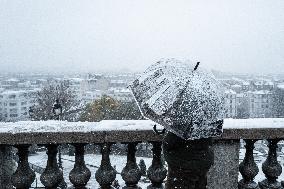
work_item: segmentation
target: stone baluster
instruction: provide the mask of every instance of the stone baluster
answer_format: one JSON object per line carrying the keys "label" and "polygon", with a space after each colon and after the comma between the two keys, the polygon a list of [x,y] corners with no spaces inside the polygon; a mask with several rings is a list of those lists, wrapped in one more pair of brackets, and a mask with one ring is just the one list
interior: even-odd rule
{"label": "stone baluster", "polygon": [[245,149],[246,147],[246,151],[244,159],[242,162],[239,166],[239,170],[243,178],[238,184],[238,188],[241,189],[257,189],[259,188],[257,183],[255,182],[254,181],[255,176],[258,174],[259,170],[257,165],[254,160],[253,154],[254,144],[257,140],[251,140],[248,139],[244,140],[246,142]]}
{"label": "stone baluster", "polygon": [[126,184],[126,186],[122,188],[124,189],[142,189],[137,185],[142,175],[140,169],[137,164],[136,161],[135,155],[137,143],[130,143],[128,144],[127,157],[127,163],[125,167],[123,169],[121,175]]}
{"label": "stone baluster", "polygon": [[0,148],[0,188],[11,189],[13,188],[12,184],[11,179],[12,176],[15,172],[17,168],[17,164],[15,160],[13,158],[13,150],[12,146],[6,145],[2,145],[1,143]]}
{"label": "stone baluster", "polygon": [[29,189],[34,181],[36,176],[34,172],[30,167],[28,162],[29,146],[31,145],[16,145],[18,146],[14,146],[18,149],[18,152],[17,153],[19,158],[18,167],[16,171],[13,175],[12,178],[12,185],[18,189]]}
{"label": "stone baluster", "polygon": [[162,142],[151,142],[153,146],[152,150],[153,152],[153,157],[152,164],[149,168],[147,172],[147,175],[148,177],[151,181],[151,185],[150,185],[146,188],[151,189],[160,189],[164,188],[162,182],[163,184],[163,180],[166,178],[167,172],[166,168],[163,165],[161,159],[161,155],[162,147],[161,149]]}
{"label": "stone baluster", "polygon": [[111,143],[105,143],[101,145],[101,149],[102,157],[101,164],[99,168],[96,172],[95,177],[98,183],[100,184],[101,188],[102,189],[107,189],[114,188],[111,186],[114,181],[116,177],[116,170],[111,166],[110,159],[110,151]]}
{"label": "stone baluster", "polygon": [[280,182],[277,181],[278,175],[279,177],[282,172],[282,168],[280,164],[277,160],[277,154],[276,152],[277,148],[277,144],[279,141],[279,139],[269,139],[268,142],[269,143],[268,145],[269,149],[268,156],[264,163],[262,165],[262,170],[266,177],[266,179],[259,183],[260,188],[263,189],[283,189],[280,183]]}
{"label": "stone baluster", "polygon": [[47,145],[47,152],[48,158],[46,167],[40,178],[42,184],[48,189],[53,189],[57,188],[63,179],[63,174],[61,169],[59,169],[57,162],[57,146],[59,145],[54,144],[51,144]]}
{"label": "stone baluster", "polygon": [[70,171],[69,178],[70,181],[73,185],[75,189],[84,189],[87,187],[85,187],[91,176],[91,174],[90,170],[86,167],[84,159],[84,148],[85,144],[73,144],[73,145],[75,148],[75,161],[74,168]]}

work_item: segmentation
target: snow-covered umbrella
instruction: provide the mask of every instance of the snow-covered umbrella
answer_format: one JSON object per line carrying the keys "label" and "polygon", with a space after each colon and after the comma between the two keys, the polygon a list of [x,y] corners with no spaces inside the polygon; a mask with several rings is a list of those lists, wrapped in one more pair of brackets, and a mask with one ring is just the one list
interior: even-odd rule
{"label": "snow-covered umbrella", "polygon": [[130,85],[130,87],[143,115],[148,118],[162,125],[167,130],[186,140],[190,139],[191,140],[219,136],[222,132],[222,126],[224,115],[223,100],[224,102],[224,91],[220,83],[215,78],[212,73],[198,66],[199,64],[193,64],[188,61],[181,61],[174,59],[163,59],[150,67]]}

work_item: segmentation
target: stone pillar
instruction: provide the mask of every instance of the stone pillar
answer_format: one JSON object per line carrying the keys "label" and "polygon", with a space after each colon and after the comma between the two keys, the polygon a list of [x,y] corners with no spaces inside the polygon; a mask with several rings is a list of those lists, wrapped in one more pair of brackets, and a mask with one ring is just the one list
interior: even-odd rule
{"label": "stone pillar", "polygon": [[211,147],[212,145],[212,139],[186,140],[184,140],[169,132],[166,136],[164,140],[163,146],[165,159],[168,164],[168,175],[166,185],[166,189],[178,188],[179,189],[206,189],[207,183],[207,174],[212,164],[213,166],[214,156],[213,151]]}
{"label": "stone pillar", "polygon": [[213,144],[214,156],[214,163],[208,173],[208,188],[211,189],[222,189],[220,188],[229,189],[237,189],[238,187],[239,162],[239,155],[240,145],[239,140],[215,140]]}
{"label": "stone pillar", "polygon": [[17,167],[16,163],[13,159],[12,152],[12,147],[10,146],[4,145],[0,145],[0,188],[7,189],[12,189],[11,178],[12,174],[16,171]]}

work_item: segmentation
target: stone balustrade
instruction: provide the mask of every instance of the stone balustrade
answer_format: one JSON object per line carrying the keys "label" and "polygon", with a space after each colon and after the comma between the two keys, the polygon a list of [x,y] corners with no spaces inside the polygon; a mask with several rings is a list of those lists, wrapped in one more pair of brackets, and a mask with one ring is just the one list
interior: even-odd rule
{"label": "stone balustrade", "polygon": [[[110,161],[111,146],[116,143],[124,143],[127,147],[127,162],[121,173],[121,175],[125,183],[124,189],[139,188],[139,181],[142,174],[139,167],[136,162],[136,158],[135,153],[137,144],[143,142],[148,142],[152,144],[153,157],[152,164],[147,171],[147,176],[150,181],[148,188],[163,188],[167,173],[166,167],[162,163],[161,159],[162,153],[162,135],[157,135],[152,129],[155,124],[151,121],[147,120],[117,120],[113,121],[105,121],[92,123],[86,122],[67,122],[61,121],[0,123],[0,188],[12,188],[11,184],[16,188],[23,189],[30,188],[35,178],[35,174],[28,161],[29,146],[33,144],[37,144],[46,146],[48,158],[46,167],[42,173],[40,179],[43,185],[48,189],[57,188],[62,182],[63,178],[63,174],[57,162],[58,145],[63,144],[70,144],[74,146],[75,150],[75,160],[74,167],[69,174],[69,178],[74,188],[79,189],[85,188],[92,174],[94,174],[97,181],[102,189],[112,188],[112,184],[116,177],[117,173]],[[278,178],[282,171],[282,167],[277,160],[277,145],[280,140],[284,138],[284,119],[272,119],[265,118],[261,119],[249,119],[245,120],[231,119],[226,119],[224,122],[223,136],[214,139],[214,150],[215,156],[214,165],[210,170],[208,174],[208,188],[213,189],[233,189],[237,188],[242,189],[282,189],[284,184]],[[265,176],[262,181],[258,183],[254,181],[255,176],[258,174],[259,170],[254,160],[254,156],[253,152],[255,141],[266,139],[269,152],[262,166],[262,170]],[[100,145],[102,157],[100,166],[95,173],[90,171],[85,164],[84,157],[84,145],[91,144]],[[18,149],[18,163],[17,170],[13,173],[9,172],[6,167],[9,161],[11,146]],[[246,152],[244,159],[239,166],[239,161],[240,139],[244,139]],[[238,181],[239,172],[241,173],[242,179]],[[162,129],[159,125],[157,129]]]}

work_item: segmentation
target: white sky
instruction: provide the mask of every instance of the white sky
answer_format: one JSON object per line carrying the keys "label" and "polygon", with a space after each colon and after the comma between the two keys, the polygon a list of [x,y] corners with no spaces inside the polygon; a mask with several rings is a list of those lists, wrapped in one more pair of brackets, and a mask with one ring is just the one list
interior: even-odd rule
{"label": "white sky", "polygon": [[223,71],[258,73],[284,73],[284,0],[164,0],[47,0],[0,0],[0,71],[50,71],[54,70],[65,71],[98,71],[105,70],[118,71],[122,70],[141,71],[151,64],[162,58],[182,58],[201,61],[202,66]]}

